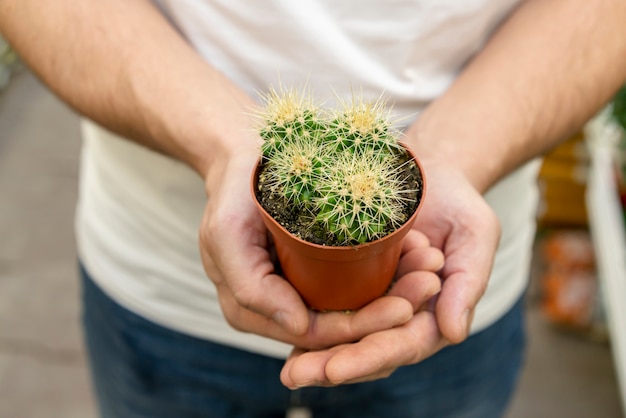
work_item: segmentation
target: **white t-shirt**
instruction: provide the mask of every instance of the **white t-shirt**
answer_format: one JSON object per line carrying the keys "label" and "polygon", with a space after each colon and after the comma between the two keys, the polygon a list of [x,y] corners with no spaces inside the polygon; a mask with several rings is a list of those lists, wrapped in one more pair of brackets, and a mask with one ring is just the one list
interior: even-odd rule
{"label": "white t-shirt", "polygon": [[[518,0],[299,0],[252,1],[162,0],[157,2],[160,9],[203,57],[253,96],[271,85],[302,85],[305,81],[319,97],[349,96],[351,89],[358,88],[368,97],[377,98],[383,93],[394,106],[394,111],[408,123],[432,100],[445,91],[468,60],[484,43],[487,37],[516,4]],[[183,164],[113,135],[88,121],[83,122],[84,140],[80,195],[76,224],[80,257],[96,282],[121,305],[159,324],[202,338],[277,357],[285,357],[291,349],[286,344],[233,330],[223,318],[212,282],[207,278],[200,260],[197,241],[199,224],[206,202],[203,182],[193,171]],[[527,284],[537,199],[536,181],[537,163],[531,163],[512,174],[491,189],[486,197],[499,216],[503,226],[503,234],[489,286],[477,309],[473,325],[474,333],[493,323],[521,296]]]}

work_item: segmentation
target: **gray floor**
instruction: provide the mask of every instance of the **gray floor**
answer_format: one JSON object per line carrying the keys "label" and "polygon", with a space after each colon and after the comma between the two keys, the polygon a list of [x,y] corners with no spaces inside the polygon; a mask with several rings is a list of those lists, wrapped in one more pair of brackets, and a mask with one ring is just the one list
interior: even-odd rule
{"label": "gray floor", "polygon": [[[77,117],[54,98],[27,72],[21,72],[0,96],[0,414],[0,418],[91,418],[95,416],[81,339],[72,221],[76,190],[79,143]],[[622,414],[609,346],[563,333],[549,326],[532,305],[528,315],[530,344],[526,369],[508,418],[545,417],[585,418],[590,417],[619,418]]]}

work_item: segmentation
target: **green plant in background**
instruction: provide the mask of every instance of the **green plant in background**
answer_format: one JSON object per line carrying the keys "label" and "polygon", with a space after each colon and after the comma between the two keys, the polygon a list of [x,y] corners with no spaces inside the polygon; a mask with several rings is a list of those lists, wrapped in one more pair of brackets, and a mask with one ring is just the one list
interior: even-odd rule
{"label": "green plant in background", "polygon": [[626,85],[620,89],[611,102],[611,116],[620,127],[622,131],[621,137],[617,145],[621,169],[621,180],[626,184]]}
{"label": "green plant in background", "polygon": [[625,86],[617,93],[612,102],[612,116],[622,128],[622,129],[626,131],[626,86]]}
{"label": "green plant in background", "polygon": [[11,77],[12,73],[17,66],[19,62],[18,57],[16,53],[4,39],[0,36],[0,90],[7,85]]}
{"label": "green plant in background", "polygon": [[263,185],[273,194],[281,197],[286,205],[293,205],[310,217],[310,227],[324,231],[342,245],[373,241],[395,230],[408,219],[406,208],[408,203],[415,203],[417,190],[407,187],[407,165],[413,162],[398,141],[400,134],[392,126],[389,112],[382,101],[367,102],[357,97],[348,102],[342,103],[339,110],[331,111],[314,102],[308,91],[284,90],[279,91],[271,90],[264,98],[265,106],[260,115],[262,122],[258,130],[262,139]]}
{"label": "green plant in background", "polygon": [[618,92],[613,99],[611,105],[611,116],[621,128],[622,133],[617,144],[617,161],[619,178],[618,176],[618,185],[624,222],[626,226],[626,84]]}

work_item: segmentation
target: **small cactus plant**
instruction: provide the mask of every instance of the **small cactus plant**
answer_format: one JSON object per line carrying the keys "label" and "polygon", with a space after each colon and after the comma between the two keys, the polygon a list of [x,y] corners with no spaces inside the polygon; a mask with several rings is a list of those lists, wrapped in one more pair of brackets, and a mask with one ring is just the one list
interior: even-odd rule
{"label": "small cactus plant", "polygon": [[263,141],[261,148],[263,169],[260,174],[257,195],[265,194],[259,201],[274,218],[291,232],[306,240],[327,245],[353,245],[374,241],[397,229],[412,215],[420,198],[419,171],[404,147],[398,141],[400,133],[392,127],[389,113],[383,101],[368,102],[356,97],[342,103],[337,110],[328,110],[312,100],[308,90],[271,90],[263,97],[265,105],[260,115],[261,122],[258,131]]}

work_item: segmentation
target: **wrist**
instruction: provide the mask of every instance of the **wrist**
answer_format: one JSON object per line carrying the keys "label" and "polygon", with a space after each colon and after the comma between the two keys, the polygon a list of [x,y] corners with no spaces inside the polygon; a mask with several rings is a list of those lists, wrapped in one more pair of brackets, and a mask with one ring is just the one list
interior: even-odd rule
{"label": "wrist", "polygon": [[410,129],[405,140],[407,144],[413,151],[424,167],[427,177],[429,170],[443,170],[455,172],[464,177],[480,194],[484,194],[497,180],[500,171],[497,160],[494,156],[490,156],[490,151],[480,147],[469,147],[464,144],[462,139],[455,139],[437,138],[414,132]]}
{"label": "wrist", "polygon": [[238,97],[225,94],[220,94],[207,100],[202,98],[189,102],[168,114],[167,118],[163,120],[161,125],[155,124],[152,134],[154,138],[160,138],[155,142],[163,144],[165,152],[178,159],[192,168],[201,178],[206,179],[216,171],[221,171],[225,164],[234,159],[245,156],[257,155],[260,145],[260,139],[254,130],[254,122],[250,114],[255,105],[252,100],[241,93]]}

